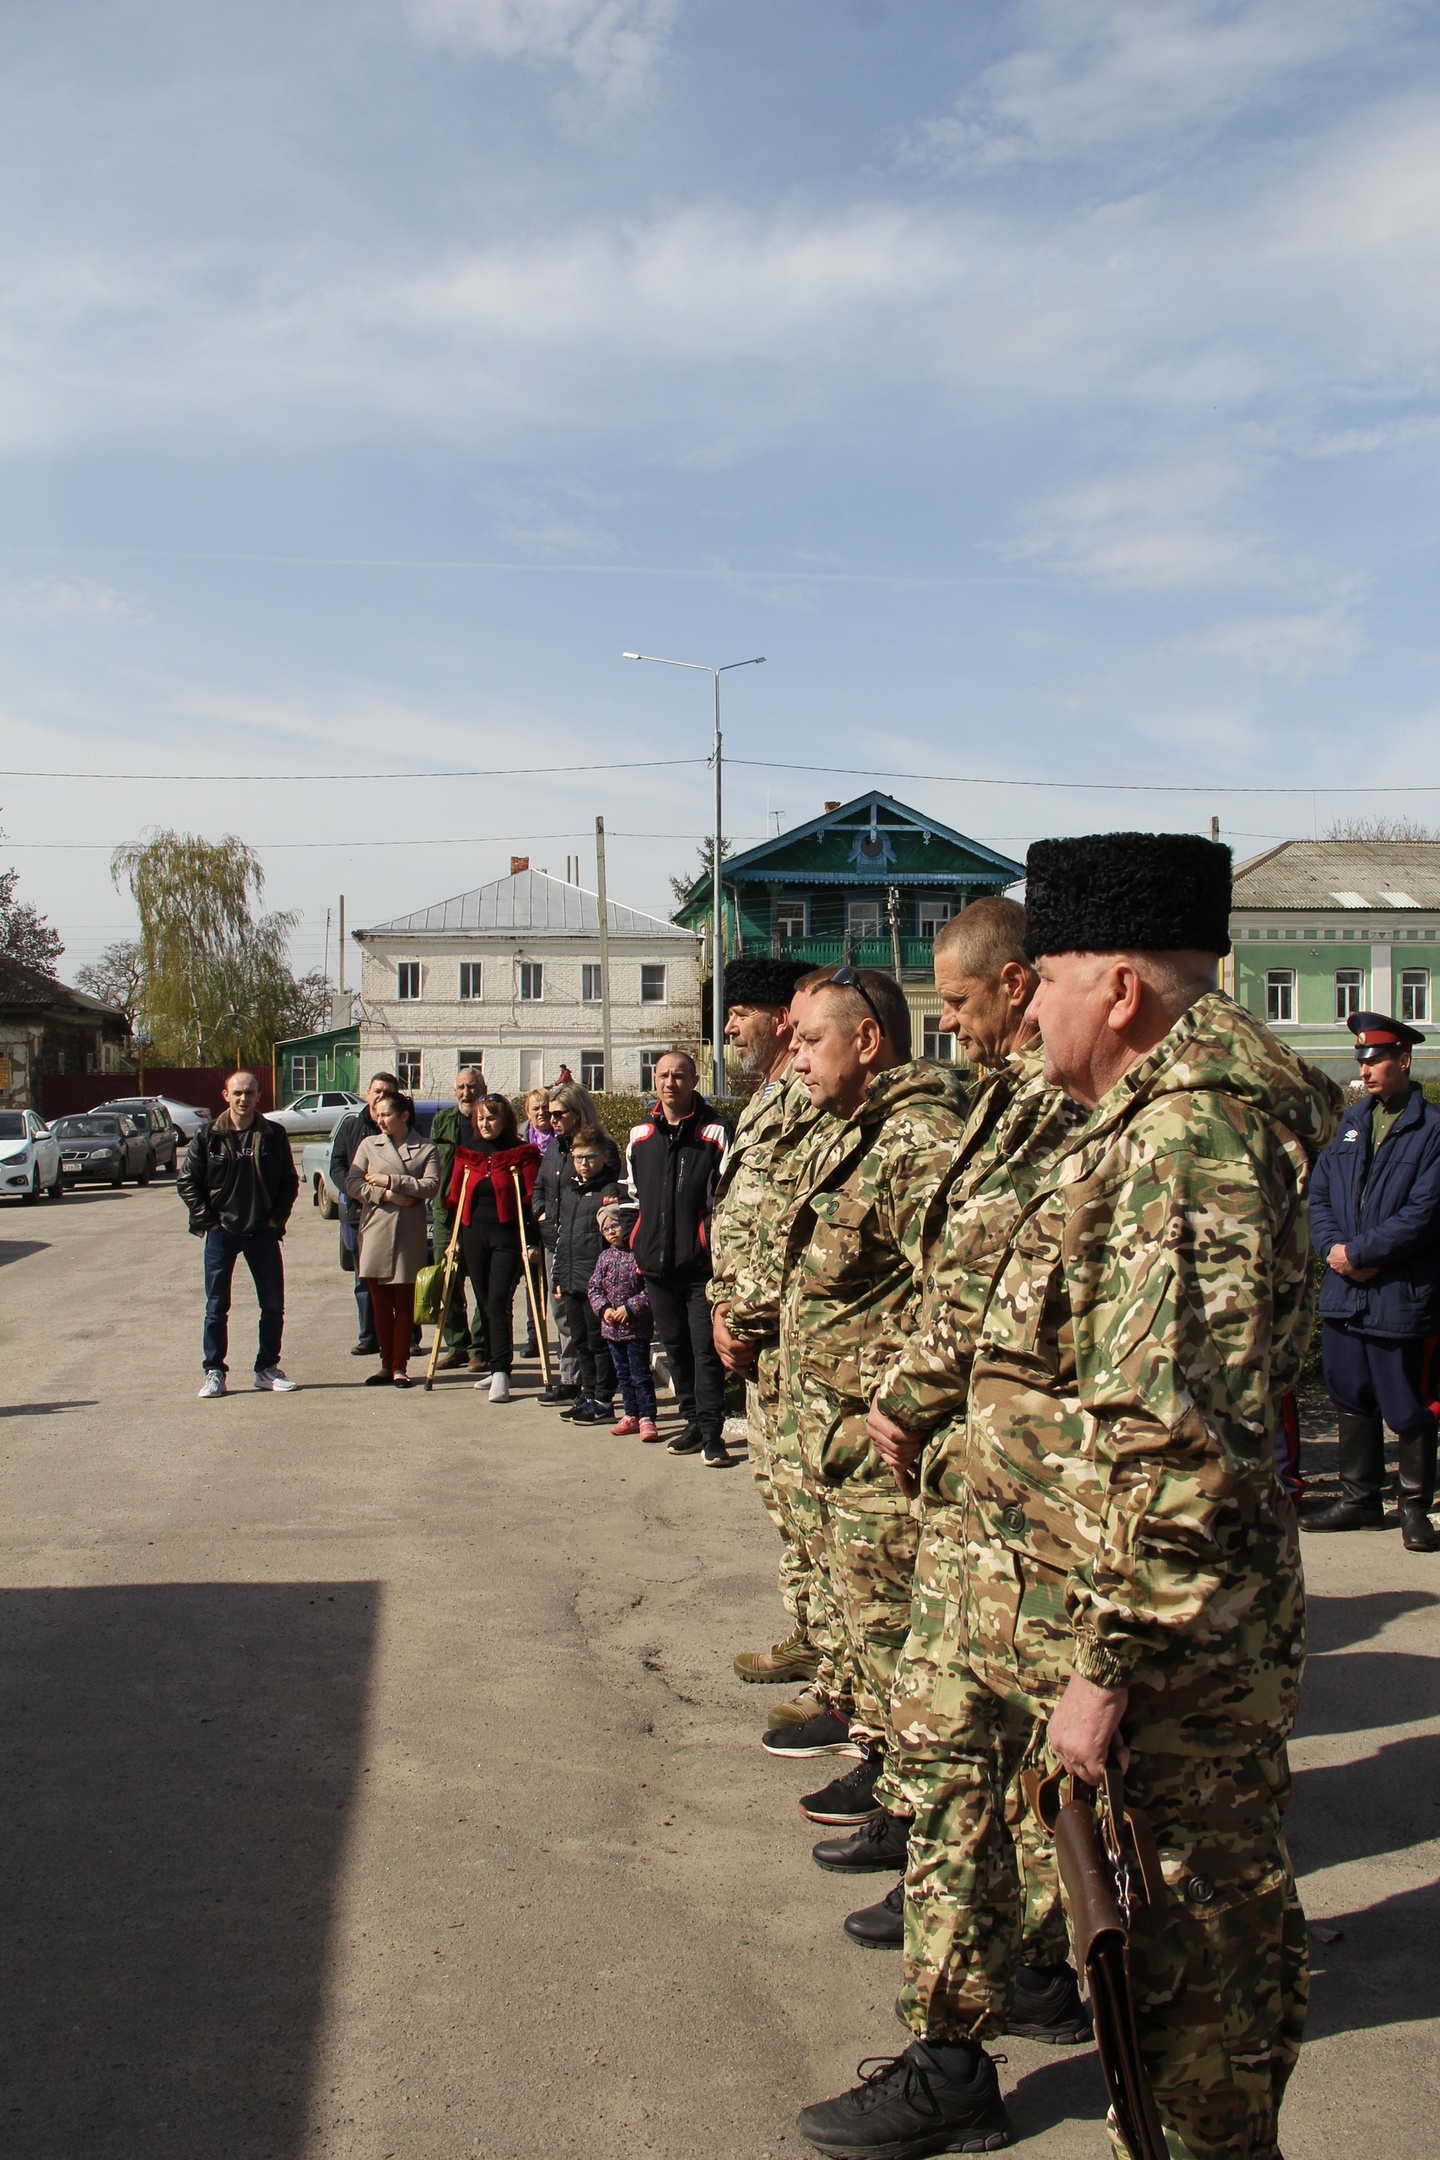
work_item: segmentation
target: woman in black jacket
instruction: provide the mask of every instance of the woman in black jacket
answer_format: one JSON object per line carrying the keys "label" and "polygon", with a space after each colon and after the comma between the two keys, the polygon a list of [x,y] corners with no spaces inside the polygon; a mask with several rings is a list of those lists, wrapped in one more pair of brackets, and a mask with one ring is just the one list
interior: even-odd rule
{"label": "woman in black jacket", "polygon": [[603,1338],[601,1318],[590,1305],[587,1287],[605,1241],[597,1220],[602,1203],[615,1197],[615,1150],[598,1126],[584,1125],[575,1133],[556,1185],[555,1241],[553,1249],[553,1294],[557,1307],[563,1306],[580,1375],[579,1397],[565,1413],[576,1423],[609,1423],[613,1417],[614,1367]]}

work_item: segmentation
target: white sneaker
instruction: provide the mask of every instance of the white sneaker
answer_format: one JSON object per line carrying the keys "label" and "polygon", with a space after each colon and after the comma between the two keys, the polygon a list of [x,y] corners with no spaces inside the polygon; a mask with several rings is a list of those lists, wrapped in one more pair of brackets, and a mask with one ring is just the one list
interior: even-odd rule
{"label": "white sneaker", "polygon": [[509,1375],[502,1371],[492,1374],[489,1384],[489,1400],[493,1403],[504,1403],[510,1400]]}
{"label": "white sneaker", "polygon": [[209,1368],[205,1373],[203,1385],[198,1392],[199,1399],[213,1399],[225,1396],[227,1391],[225,1374],[221,1371]]}
{"label": "white sneaker", "polygon": [[290,1381],[279,1367],[255,1371],[254,1386],[257,1391],[295,1392],[298,1384]]}

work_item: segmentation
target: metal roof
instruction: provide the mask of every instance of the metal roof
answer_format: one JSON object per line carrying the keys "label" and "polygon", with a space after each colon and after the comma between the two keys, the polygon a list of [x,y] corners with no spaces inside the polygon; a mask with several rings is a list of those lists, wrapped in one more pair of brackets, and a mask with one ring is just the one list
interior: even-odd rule
{"label": "metal roof", "polygon": [[1291,841],[1235,867],[1232,905],[1237,908],[1315,912],[1345,909],[1390,913],[1414,909],[1440,909],[1440,842]]}
{"label": "metal roof", "polygon": [[[382,935],[470,936],[483,935],[520,935],[527,939],[599,936],[598,895],[537,870],[531,870],[500,878],[471,891],[355,933],[358,939]],[[607,900],[608,933],[610,938],[694,943],[694,933],[664,920]]]}

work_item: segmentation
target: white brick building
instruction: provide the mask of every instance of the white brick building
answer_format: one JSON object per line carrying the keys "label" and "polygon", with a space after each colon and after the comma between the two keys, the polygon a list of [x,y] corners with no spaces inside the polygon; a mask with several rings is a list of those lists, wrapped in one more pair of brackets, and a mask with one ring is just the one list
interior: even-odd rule
{"label": "white brick building", "polygon": [[479,1061],[492,1088],[514,1094],[553,1080],[562,1064],[591,1089],[647,1092],[656,1058],[674,1042],[696,1049],[700,1023],[700,944],[694,933],[610,900],[608,914],[613,1074],[603,1074],[598,900],[595,894],[538,871],[526,870],[409,915],[353,933],[361,951],[360,1086],[377,1070],[394,1070],[419,1095],[449,1099],[458,1063]]}

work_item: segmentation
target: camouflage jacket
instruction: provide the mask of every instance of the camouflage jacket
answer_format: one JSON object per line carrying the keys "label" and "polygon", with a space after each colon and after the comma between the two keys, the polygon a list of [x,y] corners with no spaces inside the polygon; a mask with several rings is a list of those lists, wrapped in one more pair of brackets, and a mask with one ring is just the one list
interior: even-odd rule
{"label": "camouflage jacket", "polygon": [[[712,1305],[738,1300],[749,1312],[755,1305],[764,1232],[787,1205],[794,1174],[786,1169],[799,1159],[796,1143],[816,1120],[807,1091],[791,1065],[771,1088],[757,1090],[741,1115],[715,1195],[711,1225],[712,1277],[706,1289]],[[756,1340],[778,1331],[778,1296],[765,1301],[774,1319],[768,1330],[752,1321],[745,1339]]]}
{"label": "camouflage jacket", "polygon": [[936,1235],[965,1117],[965,1092],[954,1072],[930,1063],[910,1062],[875,1076],[855,1114],[844,1120],[828,1116],[817,1124],[805,1151],[795,1202],[786,1218],[780,1269],[782,1370],[785,1393],[807,1407],[801,1421],[828,1427],[810,1452],[832,1481],[854,1474],[873,1455],[863,1425],[877,1378],[893,1360],[918,1308],[926,1253]]}
{"label": "camouflage jacket", "polygon": [[1184,1014],[1157,1048],[1121,1078],[1053,1161],[1008,1236],[975,1340],[963,1450],[967,1546],[1006,1547],[1060,1576],[1076,1639],[1075,1669],[1100,1685],[1163,1684],[1177,1657],[1225,1660],[1225,1644],[1266,1589],[1299,1573],[1292,1508],[1273,1475],[1272,1438],[1280,1394],[1296,1380],[1315,1309],[1306,1202],[1314,1161],[1338,1122],[1341,1094],[1222,993],[1210,993]]}
{"label": "camouflage jacket", "polygon": [[780,1321],[780,1277],[786,1229],[812,1136],[820,1122],[803,1081],[791,1070],[765,1103],[749,1104],[738,1126],[715,1214],[715,1272],[710,1301],[728,1303],[727,1323],[739,1340],[770,1345],[778,1340]]}
{"label": "camouflage jacket", "polygon": [[920,1492],[941,1505],[961,1505],[965,1496],[956,1469],[963,1452],[963,1419],[975,1336],[996,1269],[1015,1223],[1055,1154],[1088,1115],[1043,1078],[1043,1046],[1036,1042],[984,1077],[972,1102],[947,1196],[943,1229],[928,1266],[916,1328],[880,1382],[874,1405],[913,1434],[934,1437],[922,1460]]}

